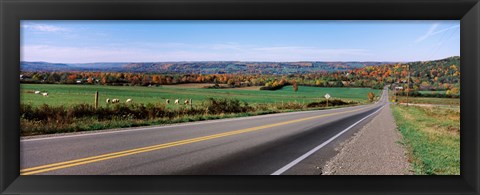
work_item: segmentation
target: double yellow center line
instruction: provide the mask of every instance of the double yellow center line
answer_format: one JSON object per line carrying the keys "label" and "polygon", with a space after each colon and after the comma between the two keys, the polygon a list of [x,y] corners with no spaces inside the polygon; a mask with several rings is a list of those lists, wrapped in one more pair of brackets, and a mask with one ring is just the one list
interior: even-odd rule
{"label": "double yellow center line", "polygon": [[153,151],[182,145],[214,139],[229,136],[250,132],[284,125],[325,117],[330,116],[359,111],[360,110],[370,108],[368,107],[353,110],[327,114],[305,118],[287,121],[283,122],[260,126],[237,130],[206,136],[172,142],[150,146],[110,153],[78,159],[50,164],[34,167],[24,169],[20,170],[20,175],[29,175],[51,171],[90,163],[112,159],[131,155]]}

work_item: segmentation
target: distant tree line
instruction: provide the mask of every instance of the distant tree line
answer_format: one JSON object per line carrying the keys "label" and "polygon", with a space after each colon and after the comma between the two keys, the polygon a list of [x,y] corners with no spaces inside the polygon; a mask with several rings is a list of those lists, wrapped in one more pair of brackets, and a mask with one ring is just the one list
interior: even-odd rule
{"label": "distant tree line", "polygon": [[[405,90],[409,81],[411,91],[446,91],[450,94],[455,95],[459,93],[460,85],[460,57],[452,57],[446,59],[434,61],[420,62],[414,62],[406,64],[389,64],[378,66],[367,66],[347,71],[327,72],[281,75],[255,74],[160,74],[138,73],[106,72],[21,72],[21,83],[28,83],[74,84],[109,85],[150,86],[190,83],[201,83],[224,84],[230,87],[262,86],[261,89],[266,90],[276,90],[288,85],[295,83],[297,91],[299,86],[334,87],[365,87],[377,89],[381,89],[388,84],[394,84],[397,86],[403,86]],[[411,66],[408,72],[406,65]]]}

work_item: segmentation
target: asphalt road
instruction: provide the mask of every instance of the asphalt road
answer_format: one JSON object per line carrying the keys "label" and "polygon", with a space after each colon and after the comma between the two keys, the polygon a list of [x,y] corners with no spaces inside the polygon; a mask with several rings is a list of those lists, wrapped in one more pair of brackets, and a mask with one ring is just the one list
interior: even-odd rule
{"label": "asphalt road", "polygon": [[325,162],[330,157],[336,144],[345,139],[365,124],[388,102],[385,91],[379,102],[367,105],[328,110],[286,113],[231,119],[216,120],[164,126],[137,128],[115,131],[101,131],[92,133],[29,139],[22,139],[20,148],[21,174],[26,175],[179,175],[253,175],[306,174],[308,157],[312,154],[325,153]]}

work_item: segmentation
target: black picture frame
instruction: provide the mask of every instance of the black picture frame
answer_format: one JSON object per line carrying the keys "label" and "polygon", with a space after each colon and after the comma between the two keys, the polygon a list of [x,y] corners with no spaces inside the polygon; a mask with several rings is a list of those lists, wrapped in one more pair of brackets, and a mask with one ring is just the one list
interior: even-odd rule
{"label": "black picture frame", "polygon": [[[179,0],[142,0],[138,1],[128,0],[109,1],[105,0],[0,0],[1,37],[0,96],[0,159],[0,189],[2,194],[102,194],[189,193],[218,194],[268,193],[275,194],[330,194],[334,193],[371,194],[479,194],[479,150],[480,92],[479,88],[480,64],[480,4],[478,0],[323,0]],[[209,19],[236,20],[240,19],[293,20],[445,20],[451,19],[461,20],[461,176],[263,176],[19,176],[19,169],[19,80],[20,44],[20,20],[41,20],[134,20],[169,19],[180,20],[187,19],[200,20]]]}

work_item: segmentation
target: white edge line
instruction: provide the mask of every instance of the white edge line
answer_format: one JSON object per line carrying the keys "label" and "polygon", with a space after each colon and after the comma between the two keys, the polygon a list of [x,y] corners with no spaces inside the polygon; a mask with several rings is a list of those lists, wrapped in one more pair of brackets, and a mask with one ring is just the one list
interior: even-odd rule
{"label": "white edge line", "polygon": [[322,148],[329,143],[341,135],[349,130],[356,125],[364,120],[380,111],[385,105],[383,105],[383,106],[373,113],[361,119],[334,136],[329,139],[320,145],[314,148],[301,156],[283,167],[271,174],[272,175],[279,175],[290,169],[290,168],[294,166],[317,151]]}
{"label": "white edge line", "polygon": [[65,138],[77,137],[97,135],[108,134],[128,132],[135,131],[139,131],[159,129],[175,127],[181,127],[186,126],[206,124],[233,121],[250,119],[255,118],[255,119],[276,116],[280,116],[294,114],[299,114],[313,112],[322,112],[336,110],[334,111],[350,108],[360,107],[369,105],[360,105],[358,106],[348,107],[332,109],[321,110],[301,111],[295,112],[279,113],[262,115],[246,117],[235,118],[227,119],[222,119],[202,121],[193,122],[181,124],[181,123],[164,125],[160,126],[153,126],[142,128],[138,128],[122,130],[116,130],[104,132],[90,132],[92,133],[86,132],[81,134],[71,135],[63,135],[50,137],[38,138],[24,138],[20,140],[22,142],[37,141],[54,139]]}

